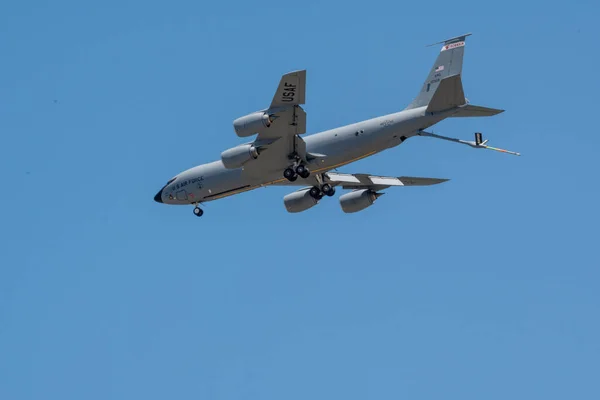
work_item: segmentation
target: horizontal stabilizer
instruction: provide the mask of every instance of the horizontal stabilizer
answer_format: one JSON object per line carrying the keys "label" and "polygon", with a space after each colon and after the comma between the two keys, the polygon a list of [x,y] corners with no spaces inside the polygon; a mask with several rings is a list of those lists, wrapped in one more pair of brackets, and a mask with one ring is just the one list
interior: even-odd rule
{"label": "horizontal stabilizer", "polygon": [[506,110],[496,109],[486,107],[471,105],[467,105],[461,108],[460,108],[458,112],[452,115],[451,117],[482,117],[493,116],[501,113]]}
{"label": "horizontal stabilizer", "polygon": [[460,75],[454,75],[442,79],[427,107],[426,111],[431,113],[444,111],[461,106],[466,104],[462,83]]}

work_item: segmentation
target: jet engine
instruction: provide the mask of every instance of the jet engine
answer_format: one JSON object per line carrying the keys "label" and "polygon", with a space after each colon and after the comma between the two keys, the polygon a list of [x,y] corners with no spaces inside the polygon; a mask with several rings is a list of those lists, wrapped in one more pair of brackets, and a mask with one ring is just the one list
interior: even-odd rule
{"label": "jet engine", "polygon": [[284,197],[284,204],[288,212],[292,213],[296,213],[304,211],[312,207],[318,203],[318,201],[310,195],[310,188],[306,188],[289,194]]}
{"label": "jet engine", "polygon": [[236,169],[241,167],[247,162],[258,157],[259,154],[258,149],[251,144],[244,144],[229,149],[221,153],[221,159],[224,166],[228,169]]}
{"label": "jet engine", "polygon": [[247,137],[263,131],[269,127],[273,121],[267,113],[262,111],[258,112],[255,112],[237,119],[233,123],[234,129],[236,133],[239,137]]}
{"label": "jet engine", "polygon": [[360,211],[372,205],[378,197],[379,197],[384,193],[377,193],[371,190],[367,189],[363,189],[359,190],[355,190],[349,193],[343,194],[339,199],[342,210],[346,213],[352,213]]}

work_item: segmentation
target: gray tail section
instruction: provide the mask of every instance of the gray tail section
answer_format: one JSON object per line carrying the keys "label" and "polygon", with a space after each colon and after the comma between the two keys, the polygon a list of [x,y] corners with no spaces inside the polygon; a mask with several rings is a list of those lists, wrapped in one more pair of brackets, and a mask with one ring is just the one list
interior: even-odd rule
{"label": "gray tail section", "polygon": [[[452,90],[456,89],[456,84],[460,84],[460,93],[463,93],[462,84],[460,81],[460,76],[462,72],[462,68],[465,45],[465,38],[471,34],[467,34],[456,37],[431,45],[443,44],[441,50],[425,81],[419,94],[406,109],[410,109],[429,105],[433,98],[437,90],[441,87],[446,90]],[[447,78],[453,77],[458,75],[458,81],[454,80],[449,82]],[[451,107],[443,107],[443,109],[447,109]],[[444,94],[447,98],[448,93]],[[458,105],[466,104],[464,102]],[[442,84],[445,80],[446,84]],[[454,96],[456,98],[461,96]]]}
{"label": "gray tail section", "polygon": [[466,104],[466,100],[464,95],[462,83],[460,75],[453,75],[444,78],[440,81],[427,106],[426,111],[430,113],[440,112],[453,109],[462,106]]}

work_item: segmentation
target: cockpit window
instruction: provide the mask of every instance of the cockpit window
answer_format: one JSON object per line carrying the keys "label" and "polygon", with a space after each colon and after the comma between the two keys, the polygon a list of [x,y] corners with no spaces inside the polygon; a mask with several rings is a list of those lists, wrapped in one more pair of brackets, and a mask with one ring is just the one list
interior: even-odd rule
{"label": "cockpit window", "polygon": [[172,182],[176,180],[177,177],[175,177],[171,179],[164,185],[167,186],[172,183]]}

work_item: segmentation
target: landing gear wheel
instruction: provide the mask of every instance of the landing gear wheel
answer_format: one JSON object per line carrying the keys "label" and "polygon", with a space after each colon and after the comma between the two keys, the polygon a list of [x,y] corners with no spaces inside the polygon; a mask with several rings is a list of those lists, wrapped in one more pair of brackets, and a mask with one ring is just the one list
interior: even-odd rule
{"label": "landing gear wheel", "polygon": [[320,189],[316,186],[313,186],[310,190],[309,192],[310,196],[318,200],[320,200],[323,196]]}
{"label": "landing gear wheel", "polygon": [[289,178],[287,179],[291,182],[295,182],[298,178],[298,177],[299,176],[295,175],[291,178]]}
{"label": "landing gear wheel", "polygon": [[326,183],[321,186],[321,191],[326,194],[332,190],[332,186],[330,184]]}
{"label": "landing gear wheel", "polygon": [[290,181],[291,181],[295,180],[296,174],[292,168],[286,168],[283,173],[283,176]]}
{"label": "landing gear wheel", "polygon": [[202,209],[198,207],[195,207],[193,211],[194,215],[198,216],[196,217],[201,217],[203,214],[204,213]]}
{"label": "landing gear wheel", "polygon": [[324,192],[327,196],[331,197],[334,196],[335,192],[335,188],[333,187],[331,187],[329,191]]}
{"label": "landing gear wheel", "polygon": [[301,164],[302,165],[300,165],[296,167],[296,172],[301,178],[305,179],[309,177],[310,175],[310,171],[306,166]]}

